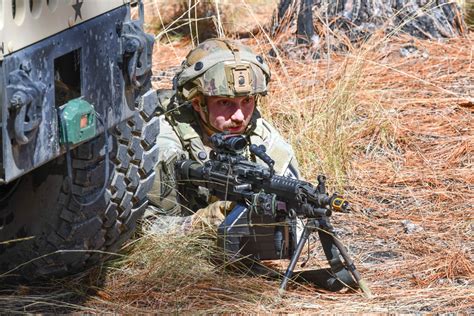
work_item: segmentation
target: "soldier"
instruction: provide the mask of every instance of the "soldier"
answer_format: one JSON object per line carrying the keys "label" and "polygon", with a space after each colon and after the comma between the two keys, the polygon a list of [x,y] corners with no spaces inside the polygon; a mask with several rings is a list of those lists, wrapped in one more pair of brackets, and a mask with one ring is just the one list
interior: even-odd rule
{"label": "soldier", "polygon": [[[179,191],[174,180],[174,163],[179,159],[193,159],[202,163],[206,161],[212,148],[209,138],[214,133],[227,131],[233,134],[244,134],[250,144],[265,145],[269,155],[275,162],[275,170],[277,174],[299,178],[298,165],[291,147],[271,124],[262,118],[258,109],[263,97],[267,94],[270,77],[270,70],[262,57],[253,53],[251,49],[235,41],[216,39],[209,39],[190,51],[174,79],[174,90],[158,91],[160,114],[160,132],[157,140],[160,152],[156,170],[157,177],[149,197],[152,212],[169,216],[158,216],[154,223],[153,230],[166,231],[179,227],[185,230],[195,227],[217,227],[224,218],[224,214],[232,206],[229,202],[217,201],[204,190],[197,192]],[[255,157],[248,156],[251,160],[259,162]]]}

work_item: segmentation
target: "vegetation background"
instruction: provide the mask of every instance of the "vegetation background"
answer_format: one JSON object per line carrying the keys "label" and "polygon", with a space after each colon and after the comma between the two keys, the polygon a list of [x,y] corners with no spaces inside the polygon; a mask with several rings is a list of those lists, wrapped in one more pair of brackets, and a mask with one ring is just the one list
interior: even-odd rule
{"label": "vegetation background", "polygon": [[[145,4],[147,29],[156,35],[153,84],[157,88],[170,88],[173,75],[189,50],[205,37],[213,35],[238,38],[264,56],[272,69],[271,90],[261,110],[294,146],[305,179],[315,182],[317,174],[326,173],[332,191],[343,192],[352,202],[354,210],[349,214],[334,214],[333,223],[371,289],[374,297],[368,298],[358,291],[327,292],[307,284],[292,284],[284,297],[277,296],[278,281],[227,273],[209,260],[215,250],[212,241],[198,233],[190,236],[141,234],[126,246],[118,259],[87,273],[35,287],[21,287],[7,299],[0,296],[0,311],[64,311],[130,313],[164,312],[169,313],[349,313],[353,312],[414,313],[424,312],[441,313],[459,312],[474,314],[474,189],[474,51],[472,30],[464,37],[436,41],[420,40],[401,33],[376,33],[367,41],[343,51],[320,51],[320,59],[313,59],[306,47],[294,45],[294,27],[273,39],[268,32],[272,16],[278,4],[276,0],[183,1],[147,0]],[[327,267],[320,246],[313,242],[310,251],[312,256],[306,268]],[[467,23],[472,27],[472,1],[459,1],[465,8]],[[288,262],[268,262],[275,269],[283,269]]]}

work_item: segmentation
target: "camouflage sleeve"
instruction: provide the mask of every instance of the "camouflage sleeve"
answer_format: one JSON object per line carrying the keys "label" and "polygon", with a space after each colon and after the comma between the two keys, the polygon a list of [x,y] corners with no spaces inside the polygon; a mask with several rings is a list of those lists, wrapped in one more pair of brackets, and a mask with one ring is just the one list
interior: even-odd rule
{"label": "camouflage sleeve", "polygon": [[166,119],[164,115],[160,115],[160,132],[157,139],[157,143],[159,147],[159,154],[157,163],[155,167],[156,173],[156,177],[152,189],[148,195],[151,207],[155,211],[162,214],[173,215],[178,215],[182,212],[179,203],[176,181],[175,178],[174,165],[177,159],[188,158],[188,153],[184,150],[180,141],[173,128]]}

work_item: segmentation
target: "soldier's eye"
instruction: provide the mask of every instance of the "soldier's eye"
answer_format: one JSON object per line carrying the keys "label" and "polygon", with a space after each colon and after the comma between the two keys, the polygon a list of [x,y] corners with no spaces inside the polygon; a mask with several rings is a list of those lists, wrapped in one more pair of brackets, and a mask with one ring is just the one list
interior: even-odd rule
{"label": "soldier's eye", "polygon": [[222,106],[230,106],[231,104],[232,103],[228,100],[221,100],[220,103]]}
{"label": "soldier's eye", "polygon": [[246,98],[242,100],[242,104],[246,106],[247,106],[251,104],[253,99],[250,97],[246,97]]}

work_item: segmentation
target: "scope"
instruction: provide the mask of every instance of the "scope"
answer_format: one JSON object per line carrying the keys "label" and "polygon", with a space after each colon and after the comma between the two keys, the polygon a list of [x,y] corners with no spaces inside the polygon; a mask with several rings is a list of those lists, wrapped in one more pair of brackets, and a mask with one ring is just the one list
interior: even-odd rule
{"label": "scope", "polygon": [[216,133],[211,136],[211,141],[217,151],[222,151],[239,152],[243,150],[249,144],[244,136],[235,134],[220,133]]}

